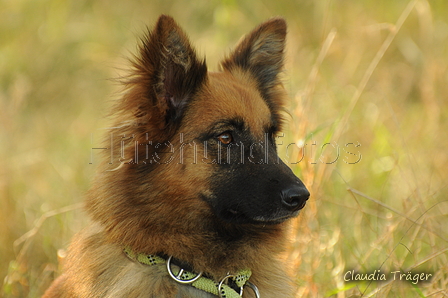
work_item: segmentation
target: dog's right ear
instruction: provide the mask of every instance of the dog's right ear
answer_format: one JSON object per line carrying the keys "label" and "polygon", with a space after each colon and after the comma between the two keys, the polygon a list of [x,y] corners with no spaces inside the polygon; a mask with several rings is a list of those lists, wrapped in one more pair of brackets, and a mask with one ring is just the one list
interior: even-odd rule
{"label": "dog's right ear", "polygon": [[139,110],[134,113],[136,117],[151,116],[151,122],[156,121],[162,129],[179,122],[186,105],[198,89],[206,80],[207,67],[204,60],[199,60],[186,35],[171,16],[161,15],[158,20],[153,31],[149,31],[147,35],[142,41],[139,54],[133,62],[135,71],[129,82],[132,87],[138,94],[137,99],[133,96],[127,100],[139,100],[132,106],[137,106]]}

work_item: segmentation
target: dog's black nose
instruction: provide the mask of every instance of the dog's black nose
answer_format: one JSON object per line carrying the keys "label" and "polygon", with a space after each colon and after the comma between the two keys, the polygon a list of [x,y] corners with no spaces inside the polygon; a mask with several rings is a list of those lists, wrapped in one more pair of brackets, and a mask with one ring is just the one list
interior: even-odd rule
{"label": "dog's black nose", "polygon": [[294,185],[294,186],[287,188],[282,191],[282,203],[284,207],[291,211],[296,211],[301,209],[305,207],[306,202],[309,198],[310,194],[308,190],[305,187],[297,185]]}

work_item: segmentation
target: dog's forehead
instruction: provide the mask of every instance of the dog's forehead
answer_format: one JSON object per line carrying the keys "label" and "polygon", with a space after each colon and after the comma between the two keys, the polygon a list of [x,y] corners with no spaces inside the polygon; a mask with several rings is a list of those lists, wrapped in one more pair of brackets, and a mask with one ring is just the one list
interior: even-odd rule
{"label": "dog's forehead", "polygon": [[203,119],[203,123],[213,123],[220,119],[233,119],[235,118],[242,119],[254,135],[259,136],[263,136],[265,129],[272,124],[271,113],[268,106],[261,96],[256,86],[256,82],[249,75],[242,73],[236,76],[226,72],[220,73],[209,73],[208,83],[202,92],[200,100],[196,102],[198,115]]}

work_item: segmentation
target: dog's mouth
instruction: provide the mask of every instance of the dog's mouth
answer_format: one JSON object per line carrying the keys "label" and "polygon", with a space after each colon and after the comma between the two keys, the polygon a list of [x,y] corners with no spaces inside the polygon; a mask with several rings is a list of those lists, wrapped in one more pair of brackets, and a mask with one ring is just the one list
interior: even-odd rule
{"label": "dog's mouth", "polygon": [[[220,215],[224,220],[235,223],[239,223],[243,224],[247,223],[250,224],[271,225],[278,224],[282,223],[287,220],[297,216],[299,214],[300,210],[292,212],[285,210],[280,209],[270,213],[271,214],[250,214],[249,212],[245,212],[241,210],[236,207],[231,207],[222,211]],[[300,209],[301,209],[306,205],[304,204]]]}

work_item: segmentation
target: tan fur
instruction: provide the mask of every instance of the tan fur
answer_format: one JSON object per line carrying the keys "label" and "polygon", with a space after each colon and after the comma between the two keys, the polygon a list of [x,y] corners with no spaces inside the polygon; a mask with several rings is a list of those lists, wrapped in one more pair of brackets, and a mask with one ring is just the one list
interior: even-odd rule
{"label": "tan fur", "polygon": [[[114,164],[110,165],[110,156],[106,156],[87,198],[86,209],[93,223],[73,240],[63,273],[46,292],[43,298],[62,297],[216,297],[203,291],[177,283],[168,276],[164,265],[146,266],[129,260],[122,251],[124,246],[130,246],[135,252],[171,255],[191,265],[196,272],[204,271],[216,280],[244,268],[250,268],[253,274],[250,281],[258,287],[263,298],[272,297],[292,297],[293,284],[285,272],[286,266],[280,257],[285,247],[285,238],[288,221],[273,225],[231,224],[217,220],[208,203],[198,198],[201,194],[212,197],[209,180],[217,170],[217,164],[204,161],[204,148],[196,143],[199,133],[206,132],[217,119],[237,118],[242,119],[255,139],[262,139],[266,126],[275,125],[278,130],[283,121],[282,114],[285,97],[278,75],[281,70],[286,26],[282,19],[272,19],[262,24],[240,42],[236,49],[223,63],[221,72],[206,73],[205,63],[198,59],[186,36],[172,18],[162,15],[154,29],[142,43],[140,54],[135,57],[133,72],[125,83],[128,89],[114,111],[114,125],[111,131],[118,140],[114,141],[113,154]],[[143,139],[162,143],[168,140],[174,149],[168,146],[156,155],[161,158],[154,164],[147,159]],[[229,241],[217,236],[221,231],[242,237]],[[135,145],[139,148],[137,161],[135,155]],[[249,289],[243,297],[252,297]],[[150,155],[159,149],[149,148]],[[122,143],[126,149],[120,153]]]}

